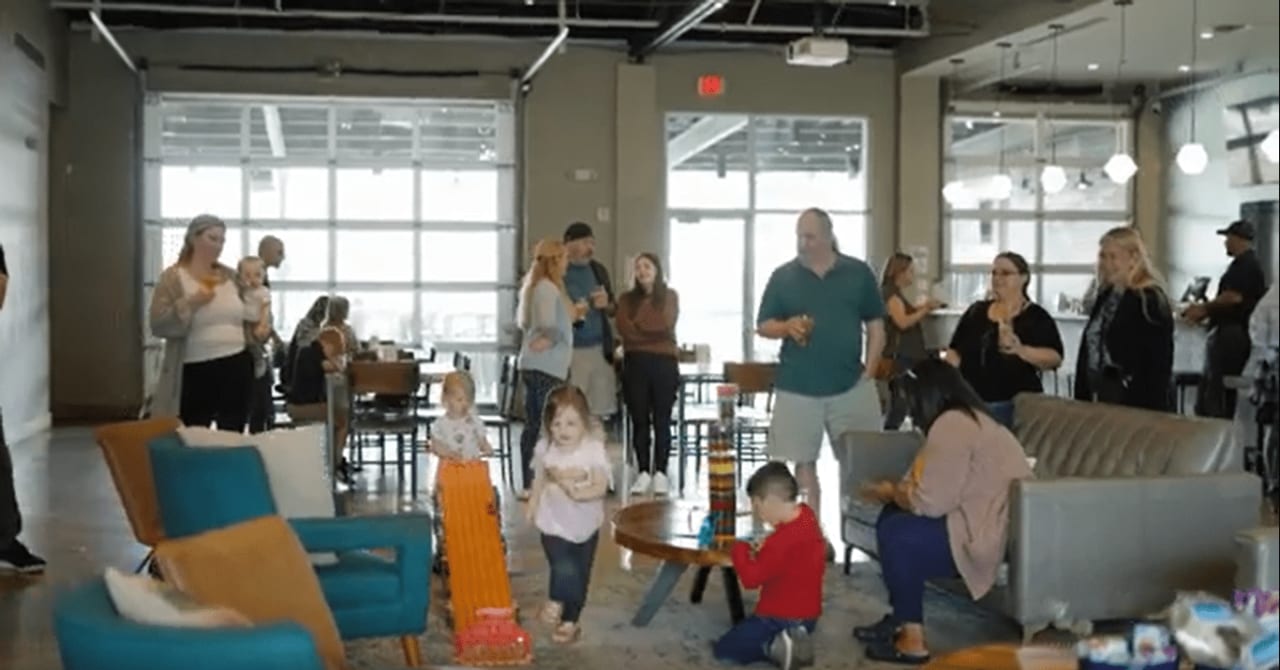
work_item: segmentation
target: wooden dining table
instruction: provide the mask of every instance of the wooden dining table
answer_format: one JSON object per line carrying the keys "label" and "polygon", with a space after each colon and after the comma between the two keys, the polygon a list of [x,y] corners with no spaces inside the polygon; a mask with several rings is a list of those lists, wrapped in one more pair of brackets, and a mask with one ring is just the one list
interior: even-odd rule
{"label": "wooden dining table", "polygon": [[[696,569],[690,600],[700,604],[712,569],[719,569],[722,575],[732,623],[740,622],[744,616],[741,588],[727,547],[699,547],[698,533],[709,508],[706,502],[667,499],[637,502],[618,510],[613,517],[613,536],[618,545],[639,554],[659,559],[661,564],[632,620],[634,626],[642,627],[649,623],[674,589],[681,576],[691,567]],[[738,511],[738,528],[750,528],[750,512]]]}

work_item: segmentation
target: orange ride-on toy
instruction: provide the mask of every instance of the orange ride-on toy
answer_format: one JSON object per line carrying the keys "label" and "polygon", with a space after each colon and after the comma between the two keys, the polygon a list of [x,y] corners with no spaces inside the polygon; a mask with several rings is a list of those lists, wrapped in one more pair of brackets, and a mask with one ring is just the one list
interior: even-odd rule
{"label": "orange ride-on toy", "polygon": [[532,637],[516,623],[503,541],[500,530],[497,498],[490,482],[488,464],[482,461],[468,462],[446,462],[441,464],[437,481],[439,507],[437,516],[443,519],[444,549],[448,566],[447,575],[454,630],[455,660],[458,664],[480,666],[522,665],[532,663]]}

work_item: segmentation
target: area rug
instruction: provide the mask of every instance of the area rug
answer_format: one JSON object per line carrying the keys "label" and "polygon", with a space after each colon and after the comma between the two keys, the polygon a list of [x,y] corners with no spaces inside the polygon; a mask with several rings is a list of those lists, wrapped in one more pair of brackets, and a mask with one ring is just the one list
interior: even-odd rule
{"label": "area rug", "polygon": [[[656,562],[639,559],[629,572],[614,565],[597,564],[583,621],[583,639],[565,648],[549,642],[549,630],[537,622],[535,614],[545,598],[545,567],[534,561],[512,577],[513,592],[522,609],[522,622],[535,636],[535,660],[531,667],[550,670],[650,670],[654,668],[709,669],[725,667],[711,657],[711,644],[731,624],[720,579],[710,579],[701,605],[688,602],[693,572],[686,573],[670,598],[647,627],[637,628],[629,622],[656,569]],[[886,596],[875,563],[858,563],[849,577],[837,566],[829,566],[825,581],[825,611],[815,635],[817,670],[886,670],[901,667],[864,660],[861,646],[851,638],[852,626],[874,622],[887,611]],[[1017,640],[1017,630],[1008,620],[992,615],[948,593],[931,591],[926,598],[926,619],[934,654],[983,642]],[[423,641],[424,660],[431,668],[452,664],[451,635],[441,614],[443,594],[435,593],[428,631]],[[404,666],[397,640],[349,643],[349,657],[357,670],[379,670]],[[747,607],[752,607],[754,594],[748,594]]]}

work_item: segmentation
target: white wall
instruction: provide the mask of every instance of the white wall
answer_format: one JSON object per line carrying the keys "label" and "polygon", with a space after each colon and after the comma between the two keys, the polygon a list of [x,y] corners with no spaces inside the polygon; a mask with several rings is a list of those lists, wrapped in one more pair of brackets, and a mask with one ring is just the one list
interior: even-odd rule
{"label": "white wall", "polygon": [[[18,442],[49,425],[49,328],[47,178],[49,101],[60,57],[49,56],[54,26],[42,2],[24,0],[0,11],[0,167],[0,243],[4,248],[10,277],[6,304],[0,315],[0,406],[9,443]],[[40,53],[42,65],[15,47],[15,34],[19,34]]]}

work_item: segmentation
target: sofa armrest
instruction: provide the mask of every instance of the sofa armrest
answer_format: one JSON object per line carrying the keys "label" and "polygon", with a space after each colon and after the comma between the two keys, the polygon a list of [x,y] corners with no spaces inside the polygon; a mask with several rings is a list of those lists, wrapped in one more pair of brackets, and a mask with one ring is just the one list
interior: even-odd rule
{"label": "sofa armrest", "polygon": [[336,552],[368,549],[395,548],[398,554],[412,554],[424,562],[429,559],[432,547],[432,517],[427,514],[399,514],[389,515],[291,519],[289,523],[309,553],[332,551]]}
{"label": "sofa armrest", "polygon": [[1235,585],[1241,589],[1258,589],[1275,590],[1280,589],[1280,534],[1280,527],[1270,526],[1245,529],[1237,533],[1235,537],[1237,552],[1236,565],[1237,569]]}
{"label": "sofa armrest", "polygon": [[1234,569],[1234,537],[1238,531],[1258,525],[1262,505],[1257,477],[1243,473],[1219,473],[1176,477],[1073,478],[1017,481],[1012,490],[1010,536],[1010,614],[1025,625],[1042,625],[1061,619],[1092,620],[1149,616],[1170,604],[1177,590],[1205,590],[1224,594],[1230,591]]}
{"label": "sofa armrest", "polygon": [[914,432],[876,432],[850,431],[842,434],[834,448],[840,467],[840,491],[842,500],[857,495],[862,483],[886,479],[899,480],[906,474],[923,443],[922,437]]}

